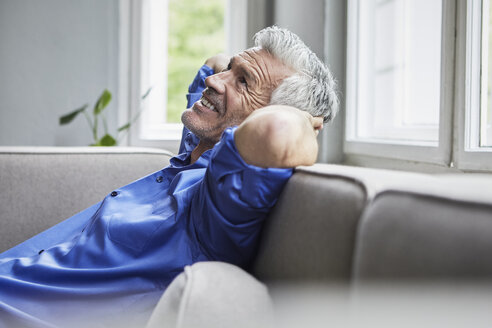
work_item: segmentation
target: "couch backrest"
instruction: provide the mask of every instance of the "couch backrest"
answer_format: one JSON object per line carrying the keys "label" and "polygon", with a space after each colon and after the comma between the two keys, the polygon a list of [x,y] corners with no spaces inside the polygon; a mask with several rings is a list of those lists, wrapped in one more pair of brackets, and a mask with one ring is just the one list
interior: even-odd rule
{"label": "couch backrest", "polygon": [[172,153],[163,150],[119,147],[115,148],[79,147],[75,148],[57,147],[0,147],[0,252],[5,250],[27,239],[99,201],[113,189],[167,166]]}
{"label": "couch backrest", "polygon": [[477,277],[492,278],[492,176],[455,174],[451,175],[433,175],[323,164],[317,164],[311,167],[299,168],[288,183],[265,225],[257,259],[253,266],[253,273],[266,282],[276,282],[290,280],[319,281],[362,281],[382,279],[403,279],[422,278],[431,279]]}
{"label": "couch backrest", "polygon": [[[492,277],[492,177],[473,175],[431,175],[322,164],[298,168],[288,183],[264,227],[256,261],[252,268],[253,273],[263,281],[349,281],[354,277],[356,282],[370,279]],[[34,148],[0,147],[0,252],[48,228],[99,201],[112,190],[165,167],[172,154],[161,150],[130,148]]]}
{"label": "couch backrest", "polygon": [[456,280],[470,280],[475,278],[488,279],[492,278],[492,180],[490,176],[471,176],[465,177],[441,176],[428,179],[429,183],[420,186],[415,184],[403,185],[396,189],[389,189],[378,194],[368,207],[360,221],[355,258],[354,277],[356,283],[378,280],[441,280],[445,279]]}
{"label": "couch backrest", "polygon": [[348,281],[351,275],[351,264],[357,224],[367,200],[367,194],[363,185],[358,181],[342,176],[326,174],[320,171],[311,171],[298,169],[287,184],[276,206],[266,222],[262,235],[258,255],[253,268],[253,273],[262,281],[283,281],[302,280],[323,281],[327,280],[342,281]]}
{"label": "couch backrest", "polygon": [[353,269],[353,258],[359,221],[368,203],[381,191],[396,181],[426,181],[428,176],[420,174],[371,169],[336,165],[317,164],[309,167],[299,167],[289,181],[273,211],[267,220],[262,235],[257,258],[251,271],[260,279],[267,282],[283,282],[296,281],[317,282],[324,281],[340,283],[351,281]]}

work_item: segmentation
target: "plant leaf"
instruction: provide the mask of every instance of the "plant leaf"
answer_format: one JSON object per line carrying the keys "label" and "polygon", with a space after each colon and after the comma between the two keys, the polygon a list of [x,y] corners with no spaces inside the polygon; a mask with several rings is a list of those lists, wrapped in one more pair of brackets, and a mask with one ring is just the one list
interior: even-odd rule
{"label": "plant leaf", "polygon": [[97,101],[94,107],[94,115],[96,115],[100,114],[103,110],[109,103],[111,100],[112,96],[110,92],[106,89],[105,89]]}
{"label": "plant leaf", "polygon": [[116,145],[116,141],[111,135],[107,134],[106,134],[98,141],[98,145],[103,146],[114,146]]}
{"label": "plant leaf", "polygon": [[88,106],[88,104],[85,104],[85,105],[67,114],[60,117],[59,119],[59,123],[60,125],[64,125],[69,123],[74,119],[75,119],[77,115],[85,110]]}
{"label": "plant leaf", "polygon": [[141,99],[144,100],[150,93],[152,89],[152,87],[149,87],[145,93],[141,96]]}
{"label": "plant leaf", "polygon": [[120,127],[119,127],[117,131],[119,132],[129,129],[131,125],[131,122],[129,122],[124,125]]}

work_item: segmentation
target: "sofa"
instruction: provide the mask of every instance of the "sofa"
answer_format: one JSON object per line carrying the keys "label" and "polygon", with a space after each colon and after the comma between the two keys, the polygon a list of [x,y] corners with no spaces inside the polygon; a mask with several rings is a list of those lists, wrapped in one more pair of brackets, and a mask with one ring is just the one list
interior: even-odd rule
{"label": "sofa", "polygon": [[[379,313],[386,320],[378,321],[376,313],[383,308],[393,308],[394,320],[409,316],[412,327],[419,322],[417,314],[432,309],[434,323],[444,318],[459,318],[465,327],[472,323],[474,327],[486,326],[491,323],[492,289],[489,282],[492,277],[492,176],[481,174],[449,174],[433,175],[326,164],[316,164],[310,167],[298,167],[286,186],[264,226],[255,262],[245,271],[225,263],[198,263],[185,269],[164,293],[149,322],[148,327],[170,326],[177,327],[194,327],[267,326],[280,319],[280,326],[367,326],[369,318],[378,326],[394,326],[386,311]],[[114,189],[166,166],[172,154],[164,150],[144,148],[42,147],[0,147],[0,251],[4,251],[85,208],[97,202]],[[433,309],[451,300],[461,301],[466,294],[468,306],[451,303],[440,312]],[[420,312],[408,312],[426,299]],[[402,314],[395,310],[397,301],[405,310]],[[447,325],[447,321],[441,322],[437,326]]]}

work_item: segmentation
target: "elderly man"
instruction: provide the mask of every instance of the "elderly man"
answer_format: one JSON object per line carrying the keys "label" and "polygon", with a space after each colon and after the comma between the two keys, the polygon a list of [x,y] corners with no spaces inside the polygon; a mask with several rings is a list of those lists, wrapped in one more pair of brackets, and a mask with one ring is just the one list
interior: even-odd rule
{"label": "elderly man", "polygon": [[0,326],[68,326],[84,325],[90,319],[103,325],[124,317],[132,326],[142,326],[164,290],[185,266],[200,261],[223,261],[246,267],[252,259],[262,224],[296,165],[313,165],[317,154],[316,136],[324,121],[328,121],[335,115],[338,102],[331,73],[297,36],[284,29],[272,27],[260,31],[255,37],[256,46],[226,60],[225,56],[216,56],[208,60],[198,73],[190,88],[188,98],[189,108],[181,115],[185,128],[179,155],[171,159],[168,167],[112,192],[101,202],[0,255]]}

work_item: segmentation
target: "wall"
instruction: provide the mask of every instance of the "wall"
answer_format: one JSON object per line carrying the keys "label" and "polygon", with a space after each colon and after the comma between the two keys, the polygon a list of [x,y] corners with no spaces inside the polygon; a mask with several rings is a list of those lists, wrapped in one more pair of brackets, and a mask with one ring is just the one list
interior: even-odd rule
{"label": "wall", "polygon": [[324,56],[325,62],[330,68],[338,84],[338,90],[340,102],[340,109],[339,113],[332,122],[327,125],[319,137],[320,141],[320,149],[318,161],[329,163],[340,163],[344,161],[343,144],[344,140],[345,112],[346,58],[346,49],[347,1],[343,0],[325,0],[324,49]]}
{"label": "wall", "polygon": [[2,0],[0,7],[0,145],[88,145],[91,141],[91,135],[83,117],[79,117],[72,124],[62,127],[58,126],[58,117],[86,103],[93,104],[105,87],[113,92],[113,100],[107,111],[110,128],[116,120],[118,57],[118,0],[40,0]]}
{"label": "wall", "polygon": [[[247,26],[246,28],[247,32],[246,36],[247,40],[247,48],[254,46],[253,38],[256,33],[260,30],[266,27],[270,26],[274,24],[274,12],[275,0],[247,0]],[[230,0],[233,1],[238,1],[236,0]]]}
{"label": "wall", "polygon": [[[274,17],[275,24],[289,29],[298,35],[330,68],[339,83],[340,97],[343,98],[345,67],[344,61],[345,53],[345,12],[346,0],[275,0]],[[340,163],[343,158],[343,109],[331,124],[326,125],[319,137],[320,151],[317,161],[323,162]]]}
{"label": "wall", "polygon": [[324,55],[324,0],[276,0],[274,7],[274,21],[276,25],[287,28],[298,35],[321,59]]}

